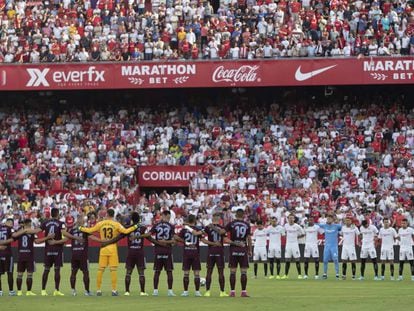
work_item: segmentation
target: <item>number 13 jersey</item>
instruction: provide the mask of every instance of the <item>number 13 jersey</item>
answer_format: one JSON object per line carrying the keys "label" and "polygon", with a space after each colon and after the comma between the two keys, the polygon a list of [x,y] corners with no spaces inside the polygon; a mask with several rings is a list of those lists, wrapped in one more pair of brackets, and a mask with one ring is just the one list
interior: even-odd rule
{"label": "number 13 jersey", "polygon": [[[110,240],[117,237],[120,233],[127,235],[132,232],[137,228],[133,226],[127,229],[117,222],[112,220],[104,220],[97,223],[94,227],[88,228],[82,227],[81,231],[85,233],[91,234],[94,232],[99,231],[101,241],[102,240]],[[114,243],[101,248],[100,255],[110,255],[116,253],[117,255],[117,243]]]}

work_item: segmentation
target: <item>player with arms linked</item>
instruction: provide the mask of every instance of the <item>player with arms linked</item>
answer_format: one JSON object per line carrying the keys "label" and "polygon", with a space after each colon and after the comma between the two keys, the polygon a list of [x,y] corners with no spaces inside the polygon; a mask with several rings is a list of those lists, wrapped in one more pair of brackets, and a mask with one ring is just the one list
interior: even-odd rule
{"label": "player with arms linked", "polygon": [[414,229],[408,226],[408,219],[403,219],[401,223],[401,227],[398,231],[398,239],[400,240],[400,244],[399,261],[400,261],[399,268],[399,275],[398,279],[400,282],[403,278],[403,270],[405,261],[409,262],[411,270],[411,280],[414,281],[414,264],[413,243]]}
{"label": "player with arms linked", "polygon": [[[101,290],[103,274],[107,266],[109,266],[111,274],[112,296],[118,296],[117,287],[117,269],[119,265],[118,252],[117,243],[112,243],[107,245],[103,244],[100,250],[99,261],[99,266],[97,276],[97,296],[102,296],[102,292]],[[106,219],[99,222],[94,226],[90,228],[80,226],[78,231],[85,233],[91,234],[99,231],[100,235],[100,239],[104,242],[117,237],[121,234],[127,235],[136,230],[140,226],[136,224],[127,229],[118,222],[114,220],[115,212],[113,209],[108,209]]]}
{"label": "player with arms linked", "polygon": [[[125,284],[125,296],[130,296],[130,290],[131,276],[134,269],[136,267],[138,271],[139,276],[140,290],[140,296],[149,296],[145,291],[145,273],[146,265],[144,249],[144,238],[146,238],[153,242],[153,240],[150,233],[146,233],[147,228],[144,226],[140,226],[128,235],[128,250],[126,262],[125,267],[126,267]],[[140,223],[140,215],[136,212],[131,213],[131,225]]]}
{"label": "player with arms linked", "polygon": [[366,219],[361,222],[360,232],[360,236],[362,236],[360,257],[361,261],[361,265],[360,269],[361,273],[359,280],[365,280],[365,272],[366,262],[368,257],[372,260],[375,275],[374,280],[380,280],[378,277],[378,273],[377,254],[375,246],[378,234],[378,230],[374,225],[370,224]]}
{"label": "player with arms linked", "polygon": [[36,296],[36,294],[32,292],[33,277],[33,273],[35,269],[34,254],[34,243],[39,244],[52,240],[56,234],[51,233],[47,236],[43,238],[37,238],[37,233],[41,232],[41,229],[32,229],[32,223],[30,219],[25,219],[22,224],[22,226],[17,232],[13,233],[13,238],[18,240],[18,253],[17,276],[17,296],[23,296],[22,289],[23,276],[24,272],[27,272],[26,284],[27,288],[26,296]]}
{"label": "player with arms linked", "polygon": [[[65,296],[59,289],[61,276],[60,275],[60,270],[63,265],[63,245],[66,240],[62,237],[75,238],[65,230],[65,224],[59,220],[59,210],[56,208],[52,208],[51,213],[51,219],[46,220],[42,223],[40,229],[45,232],[45,236],[49,236],[50,234],[54,234],[54,240],[49,240],[45,243],[44,264],[44,271],[42,277],[42,287],[41,296],[48,296],[46,289],[49,273],[52,266],[54,266],[55,272],[55,290],[53,294],[55,296]],[[82,240],[80,237],[76,239]]]}
{"label": "player with arms linked", "polygon": [[341,234],[343,238],[343,243],[341,256],[342,262],[342,279],[345,280],[347,272],[347,262],[351,262],[352,280],[356,280],[356,262],[357,258],[356,247],[360,233],[358,228],[353,224],[352,215],[347,215],[345,219],[345,224],[346,225],[342,226]]}
{"label": "player with arms linked", "polygon": [[236,274],[238,266],[240,267],[241,277],[240,279],[242,288],[241,297],[249,297],[246,290],[247,284],[247,270],[249,267],[249,257],[252,256],[252,244],[250,224],[244,221],[244,212],[241,208],[236,211],[236,219],[228,224],[226,227],[230,241],[230,254],[229,258],[230,276],[230,286],[231,288],[230,297],[235,297]]}
{"label": "player with arms linked", "polygon": [[204,228],[204,231],[207,235],[207,240],[201,240],[208,245],[207,263],[206,286],[206,292],[204,295],[206,298],[211,296],[210,290],[211,284],[211,280],[214,267],[217,266],[219,278],[220,293],[220,297],[228,297],[228,294],[224,291],[225,286],[224,267],[225,263],[224,256],[224,237],[226,234],[226,230],[220,224],[221,213],[215,213],[212,219],[212,223]]}
{"label": "player with arms linked", "polygon": [[158,296],[159,294],[158,289],[160,273],[164,268],[167,274],[168,292],[168,296],[172,297],[176,296],[172,290],[173,284],[173,270],[172,247],[175,243],[174,234],[175,228],[170,222],[171,212],[167,210],[162,212],[161,217],[161,221],[157,223],[152,227],[150,231],[157,243],[155,244],[154,251],[154,276],[153,283],[154,287],[153,296]]}
{"label": "player with arms linked", "polygon": [[51,245],[65,244],[68,239],[72,239],[71,245],[72,249],[70,282],[72,291],[72,296],[77,296],[76,287],[76,276],[78,271],[81,270],[83,273],[83,280],[85,291],[85,296],[92,296],[90,289],[89,265],[88,256],[88,248],[89,246],[88,239],[94,240],[98,242],[103,242],[95,236],[84,233],[79,230],[79,226],[82,226],[84,223],[84,219],[82,214],[78,216],[76,222],[76,226],[69,231],[61,241],[54,240],[47,242]]}
{"label": "player with arms linked", "polygon": [[318,224],[320,228],[324,230],[325,242],[324,246],[323,263],[323,279],[327,279],[328,264],[331,259],[334,263],[336,278],[339,279],[339,253],[338,251],[339,235],[342,229],[341,225],[337,223],[334,223],[334,216],[331,214],[327,214],[327,224]]}
{"label": "player with arms linked", "polygon": [[278,221],[276,217],[272,217],[270,224],[266,229],[267,233],[268,233],[269,239],[268,257],[270,265],[270,274],[269,280],[274,278],[274,264],[276,261],[276,279],[280,279],[281,263],[282,253],[281,240],[282,236],[286,235],[285,228],[280,225],[278,225]]}
{"label": "player with arms linked", "polygon": [[200,240],[204,242],[207,241],[201,237],[204,233],[202,229],[196,226],[196,217],[193,215],[188,215],[187,223],[184,227],[180,232],[180,234],[175,236],[176,240],[184,244],[183,251],[183,272],[184,270],[183,282],[184,290],[181,296],[185,297],[189,296],[188,292],[189,280],[189,275],[191,268],[194,273],[195,297],[201,297],[200,288],[200,272],[201,268],[199,244]]}
{"label": "player with arms linked", "polygon": [[380,254],[381,266],[381,280],[385,280],[385,271],[386,263],[389,263],[390,267],[390,274],[391,280],[394,280],[394,244],[398,234],[395,229],[391,226],[389,218],[384,218],[383,221],[384,226],[379,231],[378,237],[381,241],[381,250]]}
{"label": "player with arms linked", "polygon": [[[128,248],[126,262],[125,266],[126,270],[125,281],[125,291],[124,296],[130,296],[130,292],[131,276],[134,269],[137,268],[139,276],[140,290],[141,288],[140,296],[149,296],[145,291],[145,275],[146,263],[144,249],[144,239],[147,238],[151,242],[155,244],[158,243],[151,237],[151,233],[146,233],[147,227],[139,225],[134,231],[127,235],[121,234],[117,237],[111,240],[103,242],[103,245],[108,245],[117,242],[126,237],[128,238]],[[136,212],[132,212],[130,218],[126,218],[126,223],[125,224],[128,228],[140,223],[140,215]]]}

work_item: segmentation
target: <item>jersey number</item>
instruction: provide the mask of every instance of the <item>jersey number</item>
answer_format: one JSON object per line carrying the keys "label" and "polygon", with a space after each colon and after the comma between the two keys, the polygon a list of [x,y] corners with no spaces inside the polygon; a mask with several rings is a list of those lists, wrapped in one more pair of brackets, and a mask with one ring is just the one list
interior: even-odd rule
{"label": "jersey number", "polygon": [[0,232],[0,240],[7,240],[7,232]]}
{"label": "jersey number", "polygon": [[185,235],[185,242],[191,244],[197,244],[198,239],[199,238],[193,235],[189,232],[186,232]]}
{"label": "jersey number", "polygon": [[23,248],[27,248],[28,244],[28,238],[27,236],[23,236],[22,239],[22,246]]}
{"label": "jersey number", "polygon": [[213,241],[214,242],[219,242],[220,240],[220,236],[217,232],[213,231],[211,233]]}
{"label": "jersey number", "polygon": [[160,240],[168,240],[170,237],[170,228],[166,227],[158,227],[157,230],[157,239]]}
{"label": "jersey number", "polygon": [[55,234],[55,226],[51,226],[49,229],[49,234]]}
{"label": "jersey number", "polygon": [[105,239],[109,239],[108,240],[113,238],[113,229],[111,228],[103,228],[104,235]]}
{"label": "jersey number", "polygon": [[140,234],[141,236],[140,232],[136,232],[131,234],[134,236],[135,240],[134,239],[133,244],[135,244],[140,245],[141,243]]}
{"label": "jersey number", "polygon": [[246,227],[242,226],[237,226],[236,228],[235,226],[236,233],[236,237],[241,239],[245,238],[246,232]]}
{"label": "jersey number", "polygon": [[[73,240],[73,242],[75,245],[79,245],[83,244],[83,243],[77,240]],[[76,237],[83,237],[83,234],[81,233],[77,233],[73,235]]]}

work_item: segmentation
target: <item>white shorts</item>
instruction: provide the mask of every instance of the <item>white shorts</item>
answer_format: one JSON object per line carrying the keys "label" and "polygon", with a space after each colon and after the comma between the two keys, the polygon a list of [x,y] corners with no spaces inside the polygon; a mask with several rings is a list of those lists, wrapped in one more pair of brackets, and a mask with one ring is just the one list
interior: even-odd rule
{"label": "white shorts", "polygon": [[399,260],[401,261],[410,260],[414,260],[413,249],[402,249],[400,248],[399,256]]}
{"label": "white shorts", "polygon": [[291,245],[286,245],[285,252],[285,258],[288,259],[293,258],[297,259],[300,258],[300,251],[299,246],[298,244],[294,245],[295,244]]}
{"label": "white shorts", "polygon": [[254,247],[253,260],[254,261],[267,261],[267,252],[266,247]]}
{"label": "white shorts", "polygon": [[383,261],[393,261],[394,259],[394,249],[392,248],[381,248],[380,260]]}
{"label": "white shorts", "polygon": [[268,258],[281,258],[282,256],[282,252],[281,247],[269,247],[268,254]]}
{"label": "white shorts", "polygon": [[306,258],[319,258],[319,249],[317,245],[306,245],[305,243],[304,256]]}
{"label": "white shorts", "polygon": [[350,261],[355,261],[357,260],[357,256],[355,248],[355,246],[344,246],[342,247],[341,260]]}
{"label": "white shorts", "polygon": [[361,259],[365,259],[369,257],[369,258],[374,259],[378,256],[377,255],[375,247],[371,247],[369,248],[363,248],[361,249],[361,253],[360,255]]}

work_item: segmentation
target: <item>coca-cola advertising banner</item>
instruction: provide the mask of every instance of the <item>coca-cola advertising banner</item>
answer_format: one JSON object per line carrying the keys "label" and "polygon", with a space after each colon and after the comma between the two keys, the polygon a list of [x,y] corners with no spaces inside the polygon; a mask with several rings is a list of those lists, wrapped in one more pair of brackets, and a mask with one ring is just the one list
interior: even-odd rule
{"label": "coca-cola advertising banner", "polygon": [[151,62],[123,63],[42,64],[4,65],[0,66],[0,90],[39,90],[84,89],[121,89],[154,88],[221,87],[296,86],[329,85],[410,84],[414,82],[414,58],[331,58],[329,59],[292,59],[249,61]]}
{"label": "coca-cola advertising banner", "polygon": [[192,178],[196,175],[200,168],[201,167],[195,166],[139,166],[138,169],[138,185],[141,187],[188,187],[190,184]]}

